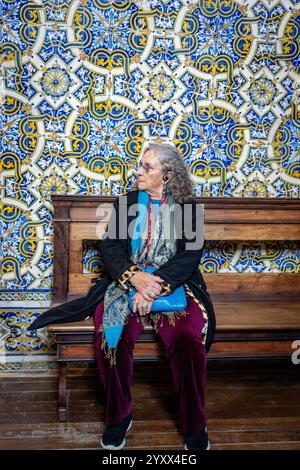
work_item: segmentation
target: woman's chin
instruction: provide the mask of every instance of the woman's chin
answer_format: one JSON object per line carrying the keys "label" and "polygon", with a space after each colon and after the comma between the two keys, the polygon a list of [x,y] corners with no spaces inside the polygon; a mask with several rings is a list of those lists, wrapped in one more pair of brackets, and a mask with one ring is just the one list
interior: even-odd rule
{"label": "woman's chin", "polygon": [[141,190],[145,189],[145,183],[138,181],[138,189]]}

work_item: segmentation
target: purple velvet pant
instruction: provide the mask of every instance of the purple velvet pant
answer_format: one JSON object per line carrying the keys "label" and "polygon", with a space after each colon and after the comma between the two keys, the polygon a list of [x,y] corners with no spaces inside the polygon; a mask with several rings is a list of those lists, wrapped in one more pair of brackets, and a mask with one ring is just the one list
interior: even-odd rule
{"label": "purple velvet pant", "polygon": [[[187,296],[188,302],[186,310],[190,313],[184,317],[176,318],[175,325],[169,325],[167,315],[162,315],[162,323],[159,319],[157,326],[158,333],[165,347],[165,354],[169,361],[175,387],[179,395],[180,428],[185,437],[204,429],[207,423],[207,418],[204,407],[204,398],[207,378],[206,371],[206,351],[201,339],[201,334],[204,324],[204,320],[202,312],[198,305],[191,297]],[[134,345],[143,327],[142,323],[138,320],[137,314],[131,313],[125,326],[117,348],[116,365],[110,367],[108,360],[104,357],[104,353],[101,347],[102,333],[98,331],[102,322],[103,308],[103,299],[98,305],[95,312],[94,319],[96,334],[95,339],[96,357],[100,378],[106,397],[106,424],[114,424],[119,422],[132,411],[131,388],[133,381],[133,353]]]}

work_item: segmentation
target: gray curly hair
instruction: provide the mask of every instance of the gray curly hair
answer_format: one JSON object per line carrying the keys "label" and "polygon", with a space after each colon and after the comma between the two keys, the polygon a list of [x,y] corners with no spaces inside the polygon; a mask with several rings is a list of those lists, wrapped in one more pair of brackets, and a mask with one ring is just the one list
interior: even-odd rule
{"label": "gray curly hair", "polygon": [[[162,167],[162,173],[168,171],[172,171],[172,176],[165,186],[167,192],[171,192],[173,194],[175,201],[180,203],[189,202],[195,199],[192,179],[189,170],[177,148],[170,144],[166,143],[161,143],[157,144],[153,143],[148,145],[143,152],[143,156],[148,150],[153,150],[158,157]],[[138,190],[138,180],[133,185],[132,190]]]}

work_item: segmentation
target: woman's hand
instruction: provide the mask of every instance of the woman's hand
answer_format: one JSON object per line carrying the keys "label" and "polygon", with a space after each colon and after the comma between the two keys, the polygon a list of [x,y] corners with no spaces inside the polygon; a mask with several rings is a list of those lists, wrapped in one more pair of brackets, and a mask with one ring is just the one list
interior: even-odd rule
{"label": "woman's hand", "polygon": [[[141,294],[138,292],[136,292],[132,299],[133,301],[133,307],[132,309],[133,313],[136,313],[138,309],[140,315],[143,316],[147,315],[151,310],[152,300],[150,301],[146,301],[142,294]],[[143,308],[142,306],[143,304],[147,304],[147,308]]]}
{"label": "woman's hand", "polygon": [[160,283],[165,281],[161,277],[142,271],[136,273],[130,277],[130,282],[143,297],[148,302],[152,301],[161,294],[162,290]]}

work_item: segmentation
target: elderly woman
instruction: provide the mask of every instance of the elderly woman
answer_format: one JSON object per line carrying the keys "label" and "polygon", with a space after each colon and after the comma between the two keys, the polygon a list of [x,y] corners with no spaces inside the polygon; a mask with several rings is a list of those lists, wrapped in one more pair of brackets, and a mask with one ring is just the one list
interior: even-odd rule
{"label": "elderly woman", "polygon": [[[100,376],[106,395],[106,427],[101,440],[101,446],[105,449],[115,450],[123,448],[126,442],[125,435],[132,425],[132,411],[131,388],[133,381],[133,351],[135,342],[146,323],[151,323],[162,340],[166,356],[169,360],[174,383],[179,395],[180,423],[187,450],[206,450],[210,448],[207,431],[207,418],[204,406],[204,399],[206,383],[206,357],[212,342],[215,330],[215,316],[213,306],[204,281],[198,267],[202,254],[204,241],[202,231],[203,221],[196,221],[197,213],[191,178],[179,152],[171,144],[152,144],[143,152],[137,173],[137,188],[128,193],[115,201],[114,210],[103,237],[98,243],[105,269],[104,275],[97,280],[86,296],[49,310],[31,325],[29,329],[40,328],[50,323],[77,321],[83,319],[88,315],[94,315],[96,357]],[[164,311],[151,311],[156,299],[169,298],[180,286],[185,296],[185,308],[170,307]],[[175,205],[180,206],[182,215],[187,204],[192,208],[191,219],[181,224],[181,232],[179,237],[178,226],[171,214]],[[133,233],[129,232],[125,238],[120,235],[124,227],[133,228]],[[138,217],[134,218],[134,207],[138,208]],[[193,238],[187,237],[187,233],[192,228]],[[203,240],[197,247],[197,237]]]}

